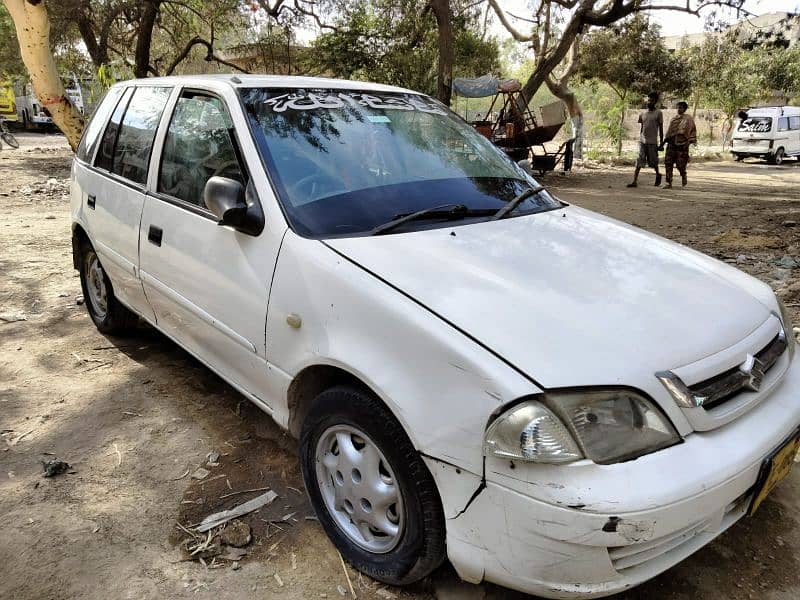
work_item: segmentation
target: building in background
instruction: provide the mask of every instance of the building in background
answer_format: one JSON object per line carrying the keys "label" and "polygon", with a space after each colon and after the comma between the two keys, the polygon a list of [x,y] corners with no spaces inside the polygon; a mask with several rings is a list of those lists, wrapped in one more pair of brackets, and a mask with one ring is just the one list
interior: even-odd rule
{"label": "building in background", "polygon": [[663,37],[664,44],[669,50],[674,52],[678,49],[701,45],[708,35],[721,36],[734,32],[743,41],[765,37],[775,41],[779,41],[789,47],[800,43],[800,17],[787,12],[773,12],[759,16],[743,19],[719,32],[709,33],[701,33],[667,36]]}

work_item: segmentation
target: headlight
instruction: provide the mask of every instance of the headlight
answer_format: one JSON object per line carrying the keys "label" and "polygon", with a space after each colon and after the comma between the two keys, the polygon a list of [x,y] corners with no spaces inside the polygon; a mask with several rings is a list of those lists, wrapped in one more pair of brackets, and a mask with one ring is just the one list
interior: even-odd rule
{"label": "headlight", "polygon": [[581,452],[574,440],[560,420],[549,410],[537,401],[529,401],[518,405],[498,417],[489,427],[486,433],[484,447],[487,454],[493,454],[498,457],[545,463],[558,463],[569,462],[582,458]]}
{"label": "headlight", "polygon": [[534,400],[520,404],[498,417],[486,431],[485,451],[496,456],[536,462],[557,463],[574,461],[584,456],[599,464],[609,464],[632,459],[680,442],[680,437],[666,417],[646,398],[634,391],[622,389],[590,391],[548,392],[542,402]]}
{"label": "headlight", "polygon": [[601,465],[630,460],[680,442],[680,437],[670,422],[651,401],[635,391],[626,389],[610,389],[593,391],[559,392],[547,395],[548,403],[567,424],[579,443],[586,457]]}
{"label": "headlight", "polygon": [[780,298],[777,298],[780,314],[780,318],[782,322],[787,343],[788,343],[789,359],[793,358],[796,348],[796,339],[787,308]]}

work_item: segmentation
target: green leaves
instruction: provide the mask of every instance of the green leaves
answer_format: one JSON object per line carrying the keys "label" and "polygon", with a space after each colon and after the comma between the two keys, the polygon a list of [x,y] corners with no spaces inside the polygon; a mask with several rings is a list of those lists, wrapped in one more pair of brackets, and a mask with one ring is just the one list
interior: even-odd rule
{"label": "green leaves", "polygon": [[661,39],[659,27],[640,15],[615,25],[589,34],[582,43],[580,49],[581,63],[578,73],[583,79],[598,79],[609,84],[620,97],[639,104],[642,97],[653,91],[680,94],[688,90],[690,83],[685,63],[668,52]]}
{"label": "green leaves", "polygon": [[[337,77],[368,80],[396,85],[435,95],[438,57],[436,21],[432,12],[413,0],[351,0],[337,7],[336,30],[323,33],[315,39],[305,61],[305,65],[309,71]],[[452,20],[455,56],[453,77],[478,75],[499,70],[499,51],[495,39],[483,39],[479,33],[480,21],[471,11],[454,12]]]}

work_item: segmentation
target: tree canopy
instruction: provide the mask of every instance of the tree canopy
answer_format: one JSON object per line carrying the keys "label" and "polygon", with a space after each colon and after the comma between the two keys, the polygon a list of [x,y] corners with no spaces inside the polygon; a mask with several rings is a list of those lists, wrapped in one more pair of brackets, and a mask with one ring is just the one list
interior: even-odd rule
{"label": "tree canopy", "polygon": [[578,75],[585,79],[595,78],[607,83],[623,101],[634,95],[641,97],[653,91],[661,93],[685,93],[690,85],[688,70],[683,62],[668,51],[660,36],[660,28],[641,15],[603,29],[599,29],[584,38],[579,48],[580,59]]}
{"label": "tree canopy", "polygon": [[[449,92],[442,92],[438,89],[441,25],[435,16],[432,2],[419,11],[419,3],[414,0],[351,0],[338,5],[337,12],[328,29],[314,40],[307,64],[311,73],[354,79],[364,79],[403,86],[437,96],[445,102],[449,102]],[[452,33],[452,63],[447,76],[476,75],[499,70],[499,50],[496,40],[486,37],[481,31],[480,12],[472,8],[459,8],[458,3],[448,3]]]}

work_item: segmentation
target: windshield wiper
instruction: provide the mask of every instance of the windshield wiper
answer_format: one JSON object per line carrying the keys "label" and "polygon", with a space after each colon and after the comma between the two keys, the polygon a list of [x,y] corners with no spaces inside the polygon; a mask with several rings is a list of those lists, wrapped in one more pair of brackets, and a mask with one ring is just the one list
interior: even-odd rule
{"label": "windshield wiper", "polygon": [[487,216],[496,214],[495,209],[470,209],[462,204],[451,203],[424,209],[413,213],[397,215],[391,220],[372,229],[369,235],[380,235],[388,232],[408,222],[423,218],[440,218],[453,220],[471,216]]}
{"label": "windshield wiper", "polygon": [[517,207],[522,202],[529,197],[537,194],[545,190],[545,188],[541,186],[528,189],[522,192],[511,200],[494,214],[492,220],[502,219]]}

